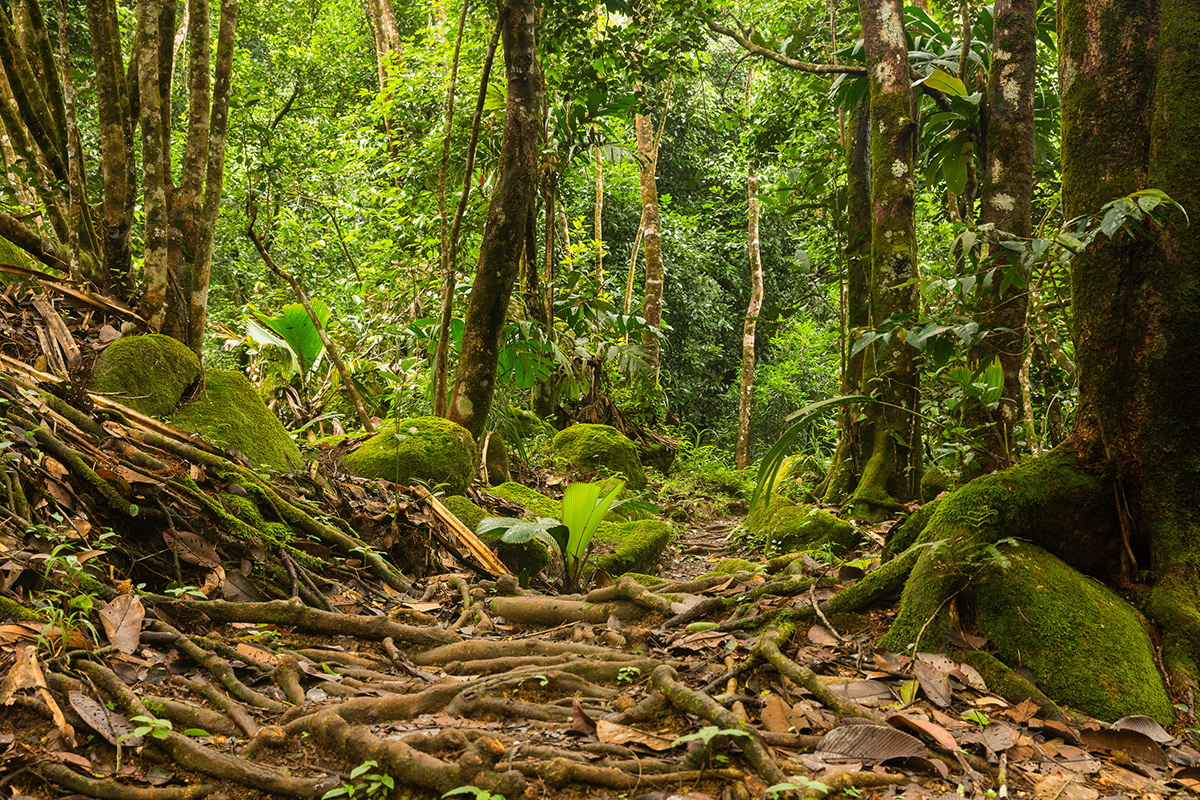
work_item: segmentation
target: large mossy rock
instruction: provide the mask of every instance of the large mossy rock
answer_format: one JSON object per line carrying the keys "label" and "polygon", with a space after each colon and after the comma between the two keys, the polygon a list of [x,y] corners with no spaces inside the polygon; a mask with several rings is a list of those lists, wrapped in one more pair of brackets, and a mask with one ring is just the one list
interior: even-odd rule
{"label": "large mossy rock", "polygon": [[768,502],[758,504],[751,515],[747,518],[746,525],[751,534],[766,539],[766,555],[772,556],[804,550],[826,549],[834,555],[841,556],[861,542],[861,536],[852,524],[821,508],[798,505],[784,496],[773,495]]}
{"label": "large mossy rock", "polygon": [[143,414],[161,418],[170,414],[178,405],[187,389],[197,381],[201,374],[201,366],[197,355],[179,340],[165,335],[150,335],[125,337],[112,342],[98,357],[94,365],[91,385],[92,391],[111,397],[115,401]]}
{"label": "large mossy rock", "polygon": [[[551,555],[545,544],[535,539],[519,543],[509,543],[501,540],[502,530],[498,529],[484,533],[480,537],[496,554],[502,563],[517,575],[534,576],[551,563]],[[473,531],[477,528],[480,522],[489,515],[481,508],[464,496],[448,496],[442,499],[445,506]]]}
{"label": "large mossy rock", "polygon": [[419,417],[410,419],[388,420],[380,426],[376,435],[366,440],[343,457],[343,464],[351,474],[365,478],[382,478],[398,484],[424,483],[430,486],[444,485],[448,494],[461,494],[472,481],[478,459],[478,450],[470,433],[460,425],[439,417]]}
{"label": "large mossy rock", "polygon": [[194,398],[171,416],[170,421],[175,426],[202,434],[207,439],[227,449],[239,451],[254,465],[282,472],[295,470],[301,466],[302,460],[297,446],[279,420],[269,409],[252,383],[241,372],[225,370],[209,370],[205,375],[203,388]]}
{"label": "large mossy rock", "polygon": [[[624,522],[610,521],[612,517],[599,525],[593,539],[612,545],[613,551],[596,557],[590,566],[614,576],[629,572],[650,573],[658,563],[670,542],[674,532],[671,524],[657,519],[643,519]],[[562,514],[562,503],[520,484],[510,482],[491,489],[492,494],[519,505],[536,516],[560,519]]]}
{"label": "large mossy rock", "polygon": [[1148,715],[1169,726],[1175,715],[1155,662],[1154,648],[1137,611],[1103,585],[1085,576],[1039,547],[1024,543],[1001,550],[1007,563],[995,561],[984,568],[969,587],[978,631],[988,638],[997,656],[1009,666],[1029,668],[1039,688],[1051,697],[1103,720],[1112,721],[1127,715]]}
{"label": "large mossy rock", "polygon": [[631,490],[640,491],[646,487],[647,481],[636,445],[612,426],[580,423],[571,426],[559,432],[553,439],[553,449],[556,454],[578,469],[596,472],[606,471],[622,476]]}

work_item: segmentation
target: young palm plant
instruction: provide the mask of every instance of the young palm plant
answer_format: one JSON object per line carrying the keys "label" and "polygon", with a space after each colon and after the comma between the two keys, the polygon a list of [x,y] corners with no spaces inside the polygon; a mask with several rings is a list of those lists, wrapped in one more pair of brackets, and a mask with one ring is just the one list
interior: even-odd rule
{"label": "young palm plant", "polygon": [[559,551],[563,565],[561,583],[564,591],[573,592],[579,589],[592,537],[624,486],[623,480],[610,487],[608,483],[575,483],[566,489],[562,503],[562,520],[540,517],[535,520],[525,520],[503,517],[487,517],[477,525],[477,533],[481,535],[503,529],[500,540],[507,543],[517,544],[536,539]]}

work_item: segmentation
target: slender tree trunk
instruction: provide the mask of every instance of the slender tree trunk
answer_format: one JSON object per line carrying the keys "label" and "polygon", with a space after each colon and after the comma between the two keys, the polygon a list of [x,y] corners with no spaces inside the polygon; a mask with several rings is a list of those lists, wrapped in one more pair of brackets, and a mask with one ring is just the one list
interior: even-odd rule
{"label": "slender tree trunk", "polygon": [[[392,0],[367,0],[377,56],[376,60],[380,91],[386,93],[397,68],[403,51]],[[395,123],[390,114],[385,114],[383,120],[390,151],[394,157],[399,156],[398,134],[395,128]]]}
{"label": "slender tree trunk", "polygon": [[434,364],[435,376],[435,415],[447,416],[448,353],[453,310],[454,291],[457,280],[457,258],[460,229],[470,195],[472,174],[490,74],[501,29],[499,22],[495,28],[486,51],[465,162],[463,184],[448,237],[447,260],[442,280],[439,335]]}
{"label": "slender tree trunk", "polygon": [[[847,175],[845,229],[846,309],[846,332],[847,354],[841,390],[844,395],[863,394],[865,352],[850,353],[854,343],[870,326],[871,216],[871,180],[869,158],[870,130],[870,113],[865,104],[852,113],[844,148]],[[849,407],[840,415],[838,446],[823,498],[829,503],[841,503],[855,487],[864,458],[864,432],[857,408]]]}
{"label": "slender tree trunk", "polygon": [[[763,300],[763,275],[760,255],[758,181],[751,154],[748,160],[747,174],[748,221],[747,234],[750,275],[750,296],[743,328],[741,377],[739,397],[739,421],[736,448],[736,461],[738,469],[744,469],[749,465],[750,451],[750,429],[755,359],[756,327]],[[753,79],[753,68],[748,68],[747,73],[743,117],[748,119]]]}
{"label": "slender tree trunk", "polygon": [[[643,316],[647,324],[656,331],[661,330],[662,312],[662,302],[665,273],[662,256],[659,205],[656,177],[657,151],[652,122],[648,115],[637,114],[635,120],[641,203],[643,211],[643,246],[645,253],[645,290],[643,304]],[[660,347],[658,337],[648,334],[644,340],[648,355],[648,361],[654,372],[656,383],[660,364]]]}
{"label": "slender tree trunk", "polygon": [[[994,7],[993,57],[988,85],[987,136],[979,222],[1024,239],[1031,234],[1034,121],[1033,99],[1036,86],[1036,0],[998,0]],[[984,425],[984,446],[979,466],[981,472],[990,472],[1010,466],[1014,461],[1013,429],[1021,407],[1020,369],[1024,360],[1025,324],[1029,277],[1017,258],[1009,259],[1011,252],[993,243],[990,260],[995,270],[986,310],[977,320],[989,335],[972,350],[971,359],[982,367],[997,358],[1004,373],[1004,385],[998,408],[994,412],[977,404],[968,416]],[[1006,280],[1004,274],[1017,272]]]}
{"label": "slender tree trunk", "polygon": [[178,287],[171,287],[167,249],[169,213],[167,198],[170,156],[166,148],[162,122],[158,40],[159,22],[164,0],[138,0],[138,20],[139,36],[135,46],[135,55],[137,59],[142,147],[142,178],[145,225],[143,258],[144,264],[144,291],[141,304],[143,316],[155,331],[170,332],[164,328],[168,320],[168,303],[179,302],[172,294]]}
{"label": "slender tree trunk", "polygon": [[468,429],[476,439],[481,441],[494,392],[502,329],[523,253],[529,207],[533,202],[536,183],[543,84],[536,54],[533,0],[504,0],[499,7],[508,86],[500,181],[491,200],[480,250],[480,258],[466,316],[463,345],[448,416]]}
{"label": "slender tree trunk", "polygon": [[[869,80],[871,122],[872,228],[871,321],[878,330],[894,315],[916,312],[919,292],[911,280],[917,277],[913,168],[916,125],[912,118],[913,94],[909,78],[902,0],[859,0]],[[873,347],[864,360],[864,387],[883,402],[867,406],[866,446],[868,454],[853,500],[853,512],[861,518],[879,518],[896,509],[900,502],[916,497],[921,475],[920,427],[918,422],[919,380],[915,351],[894,334],[888,343]]]}
{"label": "slender tree trunk", "polygon": [[605,283],[603,266],[604,248],[603,234],[604,172],[603,154],[601,147],[594,147],[594,153],[596,177],[595,184],[594,229],[596,271],[597,286],[602,291]]}

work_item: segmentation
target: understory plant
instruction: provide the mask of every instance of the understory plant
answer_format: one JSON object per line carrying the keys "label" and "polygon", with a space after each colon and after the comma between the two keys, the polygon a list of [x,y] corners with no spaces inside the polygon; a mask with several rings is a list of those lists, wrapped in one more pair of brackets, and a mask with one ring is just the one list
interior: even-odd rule
{"label": "understory plant", "polygon": [[608,482],[576,483],[567,488],[562,498],[562,520],[544,517],[528,520],[504,517],[487,517],[477,525],[477,533],[481,535],[503,529],[500,540],[514,545],[536,539],[557,550],[561,556],[562,572],[561,585],[566,592],[578,591],[593,535],[613,505],[614,501],[626,484],[619,480],[612,484]]}

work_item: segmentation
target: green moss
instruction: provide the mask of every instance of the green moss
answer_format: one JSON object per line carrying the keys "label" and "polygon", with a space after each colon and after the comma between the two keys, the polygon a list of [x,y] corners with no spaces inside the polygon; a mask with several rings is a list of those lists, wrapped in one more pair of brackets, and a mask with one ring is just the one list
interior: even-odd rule
{"label": "green moss", "polygon": [[283,545],[290,542],[295,538],[291,527],[284,523],[278,522],[264,522],[260,529],[262,534],[261,540],[264,542],[279,545]]}
{"label": "green moss", "polygon": [[488,514],[471,500],[462,495],[453,495],[442,498],[442,503],[469,528],[473,531],[477,528],[479,524]]}
{"label": "green moss", "polygon": [[190,402],[181,408],[170,418],[170,422],[178,427],[199,433],[220,446],[242,452],[252,464],[283,472],[294,470],[301,466],[302,460],[297,446],[281,423],[268,408],[255,388],[241,372],[211,369],[205,376],[203,390]]}
{"label": "green moss", "polygon": [[555,432],[553,427],[533,412],[510,405],[509,412],[513,425],[511,430],[504,430],[503,434],[510,444],[515,445],[513,433],[522,440],[527,440],[539,435],[543,435],[549,438],[554,436]]}
{"label": "green moss", "polygon": [[418,481],[431,485],[444,485],[450,494],[461,494],[473,480],[478,454],[475,443],[469,432],[460,425],[438,417],[419,417],[410,419],[390,420],[381,425],[377,434],[362,443],[343,457],[343,464],[350,473],[365,478],[381,478],[400,484],[408,484]]}
{"label": "green moss", "polygon": [[852,525],[824,509],[797,505],[784,496],[774,495],[768,504],[758,504],[746,521],[747,528],[754,536],[766,538],[766,551],[769,556],[809,549],[826,548],[835,555],[842,555],[861,542],[861,536]]}
{"label": "green moss", "polygon": [[93,368],[92,391],[108,396],[136,411],[153,417],[165,417],[175,409],[187,389],[193,385],[202,374],[199,359],[186,345],[174,338],[159,334],[125,337],[112,342],[98,357]]}
{"label": "green moss", "polygon": [[719,562],[709,575],[730,575],[738,573],[757,572],[761,570],[763,565],[743,559],[735,558],[727,558]]}
{"label": "green moss", "polygon": [[1010,565],[989,564],[969,587],[979,631],[991,641],[998,657],[1008,665],[1029,667],[1039,686],[1049,696],[1110,722],[1125,715],[1146,714],[1169,726],[1174,718],[1171,704],[1155,663],[1154,650],[1138,613],[1103,585],[1088,579],[1051,554],[1032,545],[1021,544],[1005,552]]}
{"label": "green moss", "polygon": [[915,543],[928,524],[938,506],[944,498],[938,498],[926,503],[891,530],[882,552],[881,557],[882,561],[886,562],[891,560]]}
{"label": "green moss", "polygon": [[922,477],[920,484],[920,493],[922,502],[928,503],[944,492],[952,488],[954,484],[954,476],[949,470],[940,466],[934,466],[927,470]]}
{"label": "green moss", "polygon": [[491,494],[519,505],[536,516],[560,519],[562,515],[562,507],[561,502],[548,497],[530,488],[516,482],[508,482],[489,489]]}
{"label": "green moss", "polygon": [[[0,236],[0,262],[28,268],[31,266],[31,261],[28,255],[9,240]],[[16,276],[5,274],[0,274],[0,283],[7,283],[17,278]]]}
{"label": "green moss", "polygon": [[230,493],[222,493],[219,498],[224,507],[232,514],[253,527],[260,527],[266,523],[256,503],[250,498]]}
{"label": "green moss", "polygon": [[638,451],[634,443],[614,428],[606,425],[575,424],[559,432],[553,440],[553,451],[570,464],[581,470],[596,471],[606,470],[624,477],[630,489],[637,491],[646,488],[647,482]]}
{"label": "green moss", "polygon": [[614,545],[614,552],[597,557],[593,562],[593,566],[615,576],[629,572],[648,573],[657,565],[672,538],[673,530],[670,524],[657,519],[632,521],[620,525],[601,523],[594,539]]}

